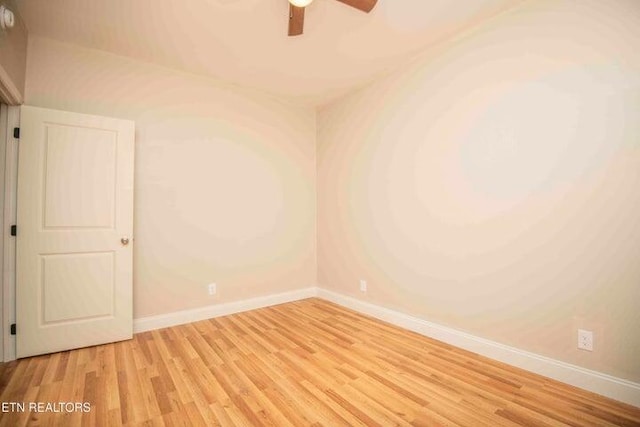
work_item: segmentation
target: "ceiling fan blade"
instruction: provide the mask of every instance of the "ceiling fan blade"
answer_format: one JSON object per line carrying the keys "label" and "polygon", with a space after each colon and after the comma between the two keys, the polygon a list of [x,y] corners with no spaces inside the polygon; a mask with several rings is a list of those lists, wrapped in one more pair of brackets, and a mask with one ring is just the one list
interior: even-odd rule
{"label": "ceiling fan blade", "polygon": [[338,1],[367,13],[369,13],[375,6],[378,0],[338,0]]}
{"label": "ceiling fan blade", "polygon": [[295,36],[303,34],[304,18],[305,8],[296,7],[290,4],[289,17],[288,36]]}

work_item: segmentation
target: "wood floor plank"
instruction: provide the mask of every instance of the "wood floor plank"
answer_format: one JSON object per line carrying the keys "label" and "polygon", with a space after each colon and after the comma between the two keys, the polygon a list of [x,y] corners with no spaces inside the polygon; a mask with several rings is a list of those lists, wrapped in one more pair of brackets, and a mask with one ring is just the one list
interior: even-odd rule
{"label": "wood floor plank", "polygon": [[14,411],[0,413],[0,426],[42,425],[61,426],[200,426],[369,426],[382,425],[449,426],[610,426],[640,426],[640,409],[521,370],[374,319],[320,299],[313,298],[290,303],[139,334],[128,341],[24,359],[0,365],[0,401],[5,402],[88,402],[91,412]]}

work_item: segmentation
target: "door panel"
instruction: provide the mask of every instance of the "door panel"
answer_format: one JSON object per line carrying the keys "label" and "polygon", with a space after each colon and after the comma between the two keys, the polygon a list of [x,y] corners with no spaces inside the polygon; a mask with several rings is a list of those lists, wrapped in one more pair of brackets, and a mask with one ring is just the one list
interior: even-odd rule
{"label": "door panel", "polygon": [[44,211],[44,225],[45,229],[82,227],[93,228],[114,228],[117,161],[116,160],[117,132],[48,124],[46,128],[45,145],[45,187],[43,207]]}
{"label": "door panel", "polygon": [[[21,132],[18,174],[18,214],[16,303],[17,315],[17,357],[23,357],[127,339],[132,337],[132,264],[134,124],[130,121],[24,106],[21,110]],[[122,238],[129,238],[129,244],[120,243]]]}
{"label": "door panel", "polygon": [[[43,325],[50,325],[66,321],[90,319],[100,317],[109,317],[115,315],[113,307],[115,287],[113,271],[114,267],[114,252],[102,252],[100,253],[88,253],[41,255],[42,264],[41,268],[42,276]],[[91,282],[90,287],[84,285]],[[68,299],[67,295],[74,295]]]}

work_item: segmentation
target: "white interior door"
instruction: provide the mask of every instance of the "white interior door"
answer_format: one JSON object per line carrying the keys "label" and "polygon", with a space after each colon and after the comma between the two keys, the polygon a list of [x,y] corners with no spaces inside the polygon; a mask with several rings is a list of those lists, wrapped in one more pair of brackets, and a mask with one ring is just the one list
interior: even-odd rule
{"label": "white interior door", "polygon": [[24,106],[21,111],[18,175],[16,279],[16,354],[18,358],[132,338],[132,262],[134,123],[130,121]]}

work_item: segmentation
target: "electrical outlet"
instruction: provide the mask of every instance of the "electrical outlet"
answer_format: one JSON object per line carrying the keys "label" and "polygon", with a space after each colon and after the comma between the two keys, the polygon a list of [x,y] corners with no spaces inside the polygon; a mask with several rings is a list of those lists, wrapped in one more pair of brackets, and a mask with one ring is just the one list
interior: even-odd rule
{"label": "electrical outlet", "polygon": [[593,336],[593,332],[588,330],[578,329],[578,349],[586,350],[589,351],[593,351],[594,340]]}
{"label": "electrical outlet", "polygon": [[208,285],[208,294],[211,295],[215,295],[217,291],[217,288],[216,283],[212,283]]}
{"label": "electrical outlet", "polygon": [[363,292],[367,292],[367,283],[366,281],[361,279],[360,282],[360,291]]}

